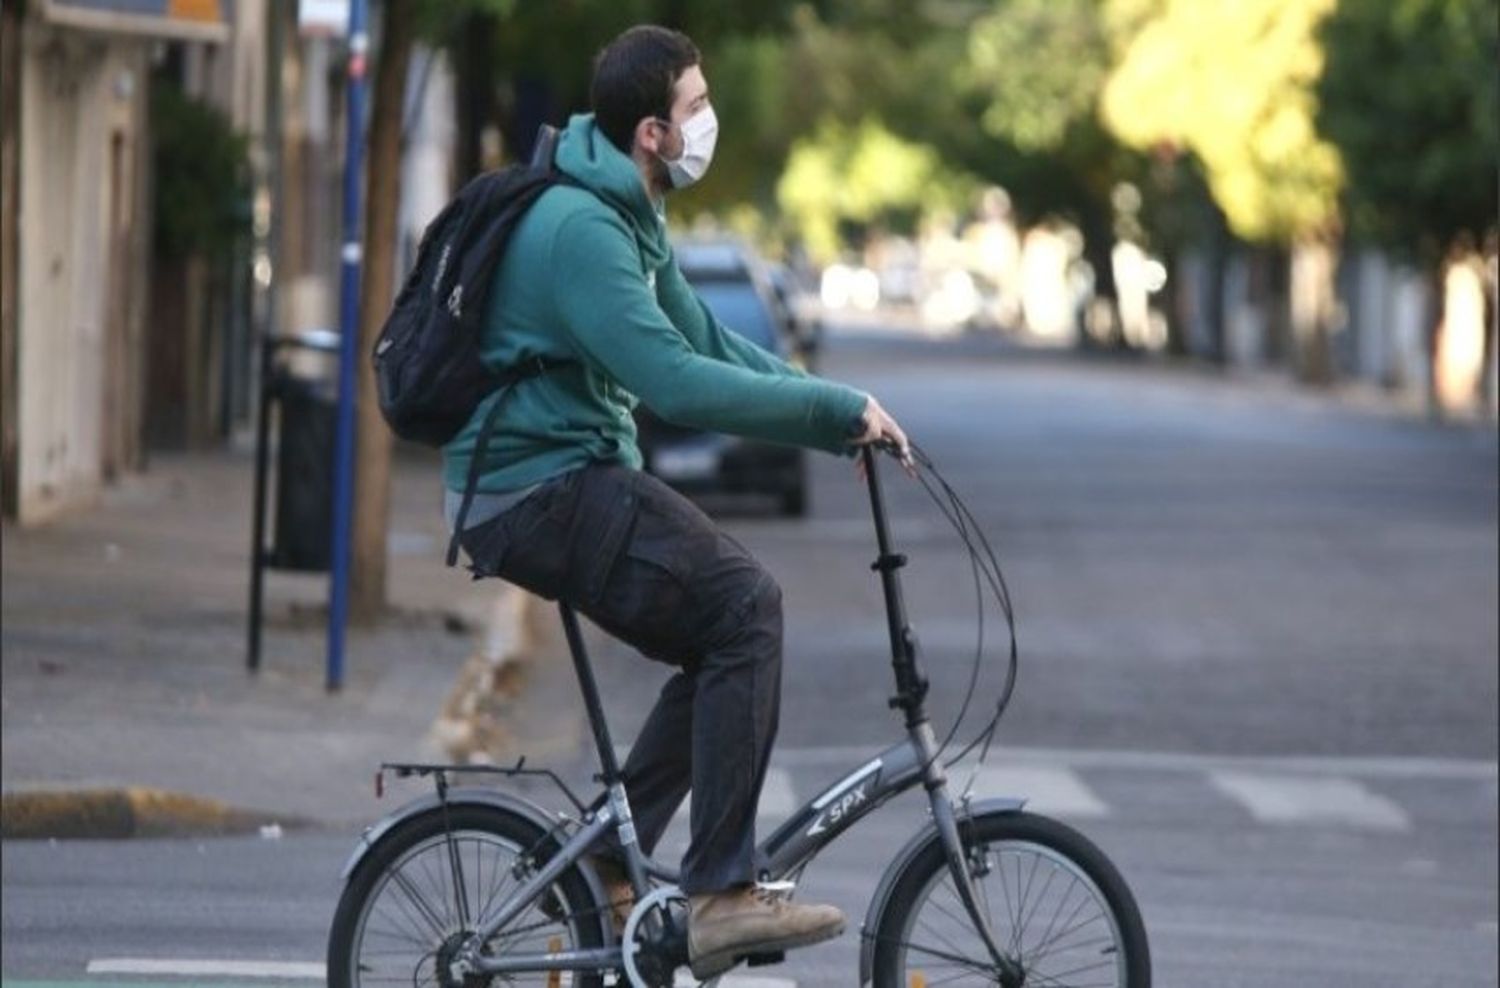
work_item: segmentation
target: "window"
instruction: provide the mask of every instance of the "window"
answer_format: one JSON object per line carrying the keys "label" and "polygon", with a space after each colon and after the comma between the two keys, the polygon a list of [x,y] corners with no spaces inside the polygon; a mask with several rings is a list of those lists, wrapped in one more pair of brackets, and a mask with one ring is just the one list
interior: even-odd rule
{"label": "window", "polygon": [[746,281],[726,282],[725,281],[700,283],[694,286],[713,314],[727,327],[772,353],[780,353],[779,341],[771,314],[751,282]]}

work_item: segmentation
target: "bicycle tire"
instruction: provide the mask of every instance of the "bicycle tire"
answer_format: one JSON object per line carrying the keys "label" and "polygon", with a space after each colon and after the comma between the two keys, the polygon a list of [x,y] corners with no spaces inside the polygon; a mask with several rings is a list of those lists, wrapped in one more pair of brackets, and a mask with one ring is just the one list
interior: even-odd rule
{"label": "bicycle tire", "polygon": [[[1123,877],[1101,850],[1076,830],[1049,818],[1022,812],[1007,811],[983,814],[960,823],[960,832],[967,855],[982,847],[992,872],[975,880],[987,909],[992,905],[989,891],[998,868],[1008,912],[997,921],[991,913],[991,927],[1001,944],[1028,965],[1024,933],[1028,915],[1020,894],[1022,886],[1018,867],[1014,901],[1006,868],[1007,853],[1021,866],[1023,854],[1032,856],[1030,884],[1024,886],[1028,893],[1037,882],[1037,863],[1046,858],[1088,895],[1097,892],[1096,900],[1108,914],[1113,943],[1110,947],[1083,946],[1083,957],[1113,955],[1093,966],[1112,963],[1119,988],[1149,988],[1151,980],[1149,945],[1139,908]],[[955,950],[951,942],[934,951],[912,940],[919,918],[916,914],[945,880],[951,885],[946,857],[937,833],[905,865],[875,923],[874,981],[875,988],[903,988],[930,980],[922,971],[931,967],[927,961]],[[943,976],[942,984],[998,984],[992,973],[983,972],[988,955],[961,906],[944,911],[933,907],[953,929],[966,930],[972,943],[973,979],[949,981]],[[1037,970],[1040,984],[1065,985],[1069,982]],[[1064,938],[1043,934],[1043,957]],[[1097,974],[1089,973],[1087,983],[1099,983]],[[939,942],[935,929],[926,935],[935,943]],[[966,966],[950,959],[942,962],[954,967]],[[1031,909],[1033,915],[1045,908],[1039,903]]]}
{"label": "bicycle tire", "polygon": [[[349,878],[339,901],[330,930],[327,961],[328,984],[337,988],[356,988],[361,982],[355,975],[370,965],[362,951],[369,928],[367,919],[379,903],[378,899],[395,879],[389,872],[395,864],[414,873],[396,887],[406,904],[416,905],[408,886],[414,877],[443,877],[442,866],[447,860],[444,813],[436,808],[405,821],[379,840]],[[486,880],[482,846],[485,842],[518,855],[546,840],[545,832],[526,818],[496,807],[473,805],[450,806],[447,817],[460,850],[461,861],[472,850],[478,874],[470,874],[465,862],[464,888],[474,890],[471,917],[481,912],[487,890],[502,882],[486,901],[496,902],[507,881],[513,889],[514,880],[501,874],[498,861]],[[583,875],[576,867],[565,870],[552,887],[564,908],[553,908],[554,927],[541,926],[537,932],[555,940],[542,949],[562,949],[555,941],[566,938],[574,949],[604,946],[599,918],[603,904],[596,902]],[[407,933],[417,970],[461,927],[453,913],[404,909],[392,898],[404,919],[415,915],[426,922],[426,955],[416,933]],[[566,983],[583,988],[602,988],[603,974],[577,973]],[[507,929],[524,929],[546,914],[534,905]],[[435,866],[417,871],[415,855],[431,848],[441,856]],[[546,973],[535,974],[536,984],[548,984]],[[506,938],[506,929],[500,930],[496,938]],[[445,891],[453,891],[450,877]]]}

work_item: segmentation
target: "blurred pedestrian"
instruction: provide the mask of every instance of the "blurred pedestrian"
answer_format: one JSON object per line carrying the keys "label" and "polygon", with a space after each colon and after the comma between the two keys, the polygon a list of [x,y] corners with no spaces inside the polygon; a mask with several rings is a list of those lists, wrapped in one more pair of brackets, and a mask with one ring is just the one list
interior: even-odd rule
{"label": "blurred pedestrian", "polygon": [[1434,380],[1439,401],[1444,412],[1463,413],[1472,410],[1480,400],[1487,340],[1485,266],[1471,239],[1466,234],[1458,240],[1445,261],[1442,282],[1441,321],[1436,331]]}
{"label": "blurred pedestrian", "polygon": [[1021,242],[1014,220],[1010,197],[1003,188],[992,186],[982,192],[977,217],[966,231],[965,239],[969,242],[972,254],[972,264],[993,293],[990,316],[1000,329],[1012,330],[1020,324],[1020,274]]}

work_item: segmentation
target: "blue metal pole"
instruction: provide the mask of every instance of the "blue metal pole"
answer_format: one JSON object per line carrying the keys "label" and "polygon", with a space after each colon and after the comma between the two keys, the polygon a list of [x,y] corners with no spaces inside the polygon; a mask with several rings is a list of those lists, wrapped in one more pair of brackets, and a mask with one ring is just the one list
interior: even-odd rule
{"label": "blue metal pole", "polygon": [[338,406],[330,580],[330,596],[326,687],[330,691],[340,690],[343,681],[345,636],[348,607],[348,584],[352,526],[355,425],[356,365],[359,333],[358,308],[362,253],[361,226],[361,182],[364,146],[365,88],[368,42],[366,0],[351,0],[347,96],[347,135],[345,159],[343,217],[344,234],[341,255],[339,400]]}

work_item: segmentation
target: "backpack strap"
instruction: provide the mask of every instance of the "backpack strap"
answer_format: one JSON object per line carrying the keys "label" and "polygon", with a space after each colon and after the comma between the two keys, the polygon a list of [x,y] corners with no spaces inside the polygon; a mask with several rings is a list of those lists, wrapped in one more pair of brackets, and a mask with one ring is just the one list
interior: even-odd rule
{"label": "backpack strap", "polygon": [[464,532],[468,513],[477,488],[480,463],[498,418],[498,412],[508,399],[516,384],[556,368],[577,363],[571,360],[545,357],[535,357],[499,375],[499,386],[496,391],[497,397],[483,420],[470,461],[463,496],[451,535],[446,557],[447,567],[455,566],[458,556],[460,535]]}
{"label": "backpack strap", "polygon": [[555,171],[555,152],[561,132],[555,127],[549,124],[543,123],[539,128],[529,166],[535,169],[545,169],[549,171]]}
{"label": "backpack strap", "polygon": [[[498,414],[515,384],[559,367],[577,364],[576,360],[562,358],[536,357],[497,375],[497,398],[485,416],[471,458],[463,496],[451,535],[446,558],[448,567],[456,565],[459,549],[459,536],[464,531],[468,513],[477,488],[479,465],[498,420]],[[530,164],[530,168],[547,171],[549,184],[563,184],[583,188],[581,184],[556,168],[554,158],[560,133],[557,128],[544,124],[540,128]]]}

